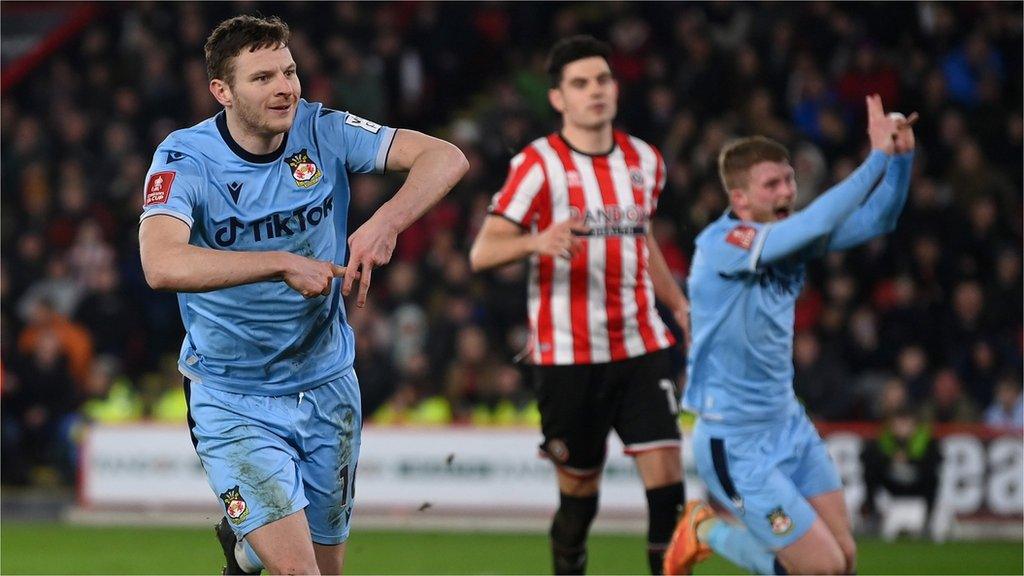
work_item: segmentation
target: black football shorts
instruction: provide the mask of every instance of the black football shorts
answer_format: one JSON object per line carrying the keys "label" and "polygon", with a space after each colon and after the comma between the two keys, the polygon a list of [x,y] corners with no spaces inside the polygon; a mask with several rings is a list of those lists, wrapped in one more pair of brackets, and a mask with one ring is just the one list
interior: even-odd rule
{"label": "black football shorts", "polygon": [[632,455],[648,450],[679,447],[681,437],[677,419],[678,415],[677,392],[671,377],[669,350],[662,350],[634,358],[609,363],[556,366],[535,366],[535,382],[544,438],[540,450],[564,471],[580,476],[589,476],[600,472],[605,459],[608,433],[614,428],[623,443],[627,454]]}

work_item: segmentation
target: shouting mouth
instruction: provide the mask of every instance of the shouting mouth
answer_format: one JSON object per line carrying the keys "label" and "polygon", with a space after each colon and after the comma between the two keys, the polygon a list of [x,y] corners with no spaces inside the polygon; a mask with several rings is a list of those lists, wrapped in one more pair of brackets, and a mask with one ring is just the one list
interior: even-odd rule
{"label": "shouting mouth", "polygon": [[780,207],[775,209],[774,213],[775,217],[779,220],[784,219],[791,215],[792,211],[790,207]]}

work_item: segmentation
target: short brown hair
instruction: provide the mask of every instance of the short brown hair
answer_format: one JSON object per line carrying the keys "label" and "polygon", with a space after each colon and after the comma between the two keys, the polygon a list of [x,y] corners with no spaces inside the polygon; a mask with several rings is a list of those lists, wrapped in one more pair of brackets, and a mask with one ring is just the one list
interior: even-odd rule
{"label": "short brown hair", "polygon": [[731,189],[744,188],[747,184],[748,170],[760,162],[790,162],[789,153],[783,145],[769,138],[762,136],[754,136],[732,140],[725,145],[720,152],[718,158],[719,176],[727,194]]}
{"label": "short brown hair", "polygon": [[272,47],[276,48],[287,46],[290,38],[289,26],[277,16],[264,17],[247,15],[240,15],[228,19],[218,24],[207,39],[204,49],[209,80],[218,79],[226,81],[229,85],[233,83],[234,66],[232,60],[245,49],[253,52],[260,49]]}

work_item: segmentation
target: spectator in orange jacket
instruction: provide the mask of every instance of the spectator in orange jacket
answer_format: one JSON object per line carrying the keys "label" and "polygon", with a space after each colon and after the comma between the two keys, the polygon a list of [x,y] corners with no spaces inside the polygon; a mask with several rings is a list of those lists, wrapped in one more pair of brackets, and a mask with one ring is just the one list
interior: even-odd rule
{"label": "spectator in orange jacket", "polygon": [[29,322],[18,338],[18,352],[26,357],[32,356],[44,333],[51,332],[56,335],[62,354],[67,357],[69,370],[79,390],[84,385],[89,374],[93,357],[93,347],[91,335],[83,327],[56,311],[50,302],[42,298],[31,312]]}

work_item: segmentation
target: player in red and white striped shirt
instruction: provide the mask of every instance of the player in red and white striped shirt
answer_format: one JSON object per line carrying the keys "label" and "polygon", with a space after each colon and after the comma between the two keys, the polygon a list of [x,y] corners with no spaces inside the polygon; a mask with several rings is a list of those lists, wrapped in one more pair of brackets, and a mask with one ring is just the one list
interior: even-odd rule
{"label": "player in red and white striped shirt", "polygon": [[676,398],[667,350],[676,342],[655,308],[656,298],[668,306],[679,324],[688,329],[688,302],[673,279],[652,235],[650,222],[666,179],[665,164],[655,147],[612,128],[619,93],[608,63],[609,47],[591,37],[579,36],[558,42],[549,56],[550,103],[563,117],[562,131],[535,140],[512,160],[507,181],[495,197],[469,258],[475,271],[499,266],[524,258],[530,258],[528,310],[539,405],[545,439],[540,449],[557,465],[561,502],[550,529],[556,574],[583,574],[586,560],[586,536],[597,509],[598,492],[608,433],[614,428],[635,460],[647,492],[649,508],[649,557],[652,573],[660,573],[662,554],[670,538],[678,509],[684,501]]}

